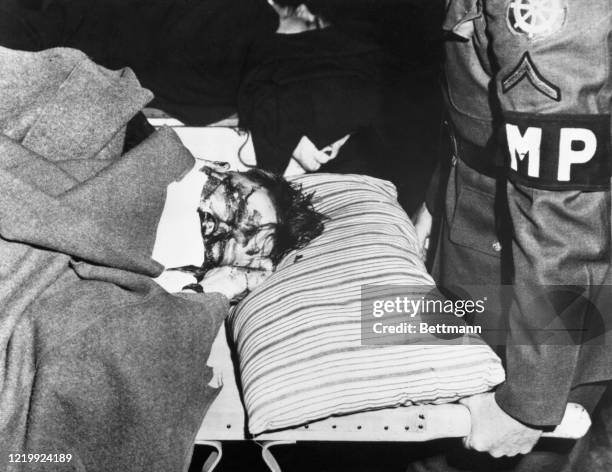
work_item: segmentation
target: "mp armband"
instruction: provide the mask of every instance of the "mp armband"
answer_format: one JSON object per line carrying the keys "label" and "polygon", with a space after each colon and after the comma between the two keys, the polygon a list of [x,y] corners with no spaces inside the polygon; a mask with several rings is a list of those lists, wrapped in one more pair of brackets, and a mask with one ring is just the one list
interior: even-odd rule
{"label": "mp armband", "polygon": [[609,189],[612,173],[610,115],[596,115],[534,114],[513,112],[504,115],[505,124],[504,128],[508,154],[506,166],[511,180],[531,187],[549,190],[570,190],[599,191]]}

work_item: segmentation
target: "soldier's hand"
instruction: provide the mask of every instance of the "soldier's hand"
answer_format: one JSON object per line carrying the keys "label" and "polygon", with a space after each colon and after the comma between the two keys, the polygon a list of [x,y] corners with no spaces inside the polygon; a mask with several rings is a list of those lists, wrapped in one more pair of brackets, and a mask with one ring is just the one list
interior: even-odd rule
{"label": "soldier's hand", "polygon": [[537,443],[542,433],[541,429],[533,429],[516,420],[504,412],[497,404],[494,397],[494,393],[490,392],[476,395],[460,400],[470,411],[471,417],[471,432],[463,441],[466,448],[473,449],[480,452],[486,452],[496,458],[504,456],[512,456],[529,453]]}
{"label": "soldier's hand", "polygon": [[433,221],[432,216],[424,203],[412,219],[414,223],[417,236],[418,246],[420,251],[420,255],[423,261],[425,261],[427,257],[427,252],[429,248],[430,235]]}

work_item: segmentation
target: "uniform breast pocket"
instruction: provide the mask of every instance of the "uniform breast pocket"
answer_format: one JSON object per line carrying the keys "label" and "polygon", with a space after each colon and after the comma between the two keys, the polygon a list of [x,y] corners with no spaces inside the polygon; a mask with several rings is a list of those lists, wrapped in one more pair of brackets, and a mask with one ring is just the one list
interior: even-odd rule
{"label": "uniform breast pocket", "polygon": [[460,25],[471,21],[482,16],[482,10],[480,0],[447,0],[446,13],[443,25],[443,29],[446,31],[451,31],[455,32]]}
{"label": "uniform breast pocket", "polygon": [[450,240],[454,243],[494,257],[500,257],[502,247],[498,237],[496,228],[495,199],[494,194],[490,194],[469,186],[463,186],[459,191],[453,216],[450,227]]}

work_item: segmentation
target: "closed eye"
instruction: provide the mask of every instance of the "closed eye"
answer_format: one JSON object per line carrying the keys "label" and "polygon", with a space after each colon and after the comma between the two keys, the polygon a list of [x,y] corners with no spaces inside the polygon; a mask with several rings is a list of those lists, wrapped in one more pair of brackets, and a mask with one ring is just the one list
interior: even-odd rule
{"label": "closed eye", "polygon": [[206,211],[198,210],[200,220],[201,228],[201,232],[203,236],[209,236],[213,234],[218,230],[219,226],[219,220],[211,213]]}

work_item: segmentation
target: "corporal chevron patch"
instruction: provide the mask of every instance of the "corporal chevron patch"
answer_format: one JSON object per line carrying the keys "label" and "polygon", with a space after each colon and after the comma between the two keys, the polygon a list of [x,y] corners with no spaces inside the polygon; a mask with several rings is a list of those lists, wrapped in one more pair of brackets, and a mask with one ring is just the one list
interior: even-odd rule
{"label": "corporal chevron patch", "polygon": [[561,92],[560,88],[548,80],[539,72],[532,59],[529,52],[525,52],[518,64],[506,77],[502,79],[502,93],[507,93],[520,83],[523,79],[527,78],[532,85],[541,93],[553,100],[557,101],[561,101]]}

